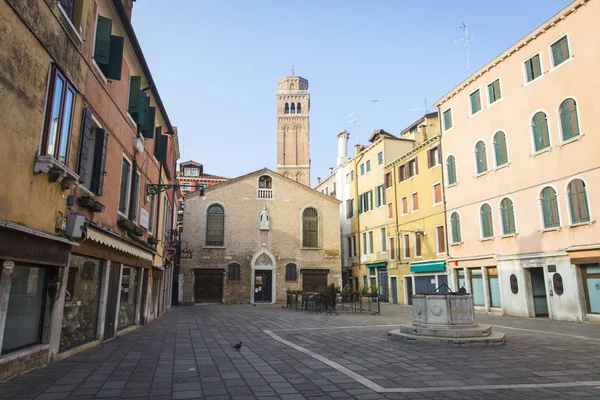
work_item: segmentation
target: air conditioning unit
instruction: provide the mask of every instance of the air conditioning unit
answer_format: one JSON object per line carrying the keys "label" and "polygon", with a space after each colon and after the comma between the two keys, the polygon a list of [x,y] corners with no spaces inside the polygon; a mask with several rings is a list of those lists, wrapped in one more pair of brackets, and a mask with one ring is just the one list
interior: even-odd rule
{"label": "air conditioning unit", "polygon": [[77,214],[72,213],[67,216],[67,220],[66,224],[65,235],[73,239],[80,239],[85,238],[89,222],[87,217],[85,215]]}

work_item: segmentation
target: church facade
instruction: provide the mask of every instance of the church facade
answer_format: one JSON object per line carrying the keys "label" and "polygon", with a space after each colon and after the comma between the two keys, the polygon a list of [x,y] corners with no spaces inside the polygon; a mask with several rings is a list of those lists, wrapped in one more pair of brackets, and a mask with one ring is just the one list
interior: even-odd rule
{"label": "church facade", "polygon": [[205,189],[204,199],[198,191],[185,196],[184,220],[185,224],[184,239],[188,257],[181,260],[181,271],[184,275],[183,304],[212,302],[229,303],[285,303],[287,290],[316,291],[334,283],[336,287],[341,287],[341,277],[339,201],[312,189],[301,183],[265,168]]}

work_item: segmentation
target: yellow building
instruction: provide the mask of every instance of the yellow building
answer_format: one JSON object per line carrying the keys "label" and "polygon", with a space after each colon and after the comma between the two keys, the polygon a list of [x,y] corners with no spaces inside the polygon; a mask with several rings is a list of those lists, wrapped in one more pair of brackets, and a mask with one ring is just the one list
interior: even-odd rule
{"label": "yellow building", "polygon": [[369,139],[370,146],[355,146],[356,154],[350,162],[351,168],[350,177],[348,185],[350,190],[346,218],[351,221],[350,253],[352,264],[353,285],[355,290],[359,290],[363,285],[377,285],[382,301],[388,301],[389,296],[388,263],[389,259],[387,233],[387,225],[392,207],[391,200],[386,199],[386,191],[384,185],[384,170],[387,160],[394,160],[413,149],[415,141],[409,138],[399,138],[382,130],[375,130]]}
{"label": "yellow building", "polygon": [[438,117],[436,112],[425,115],[402,132],[402,138],[411,140],[416,146],[385,166],[385,197],[390,203],[391,210],[386,224],[389,256],[388,267],[390,290],[390,303],[411,304],[412,293],[433,291],[442,284],[448,282],[445,266],[447,243],[446,244],[441,154]]}

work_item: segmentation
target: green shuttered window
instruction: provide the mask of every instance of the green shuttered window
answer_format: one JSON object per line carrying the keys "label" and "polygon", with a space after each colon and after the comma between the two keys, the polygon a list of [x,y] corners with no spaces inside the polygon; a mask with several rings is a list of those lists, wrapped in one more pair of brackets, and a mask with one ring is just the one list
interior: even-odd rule
{"label": "green shuttered window", "polygon": [[577,105],[574,99],[570,98],[563,101],[559,107],[560,121],[562,136],[562,140],[565,141],[580,135],[579,129],[577,109]]}
{"label": "green shuttered window", "polygon": [[123,54],[124,42],[124,38],[122,37],[111,35],[112,27],[112,20],[102,16],[98,16],[96,30],[96,35],[94,49],[94,59],[107,79],[120,80],[121,76]]}
{"label": "green shuttered window", "polygon": [[456,244],[461,242],[462,241],[461,234],[460,215],[456,212],[451,213],[451,221],[452,239],[452,243]]}
{"label": "green shuttered window", "polygon": [[487,166],[487,162],[486,147],[484,141],[479,141],[475,147],[475,154],[477,174],[480,174],[486,172],[488,168]]}
{"label": "green shuttered window", "polygon": [[451,155],[447,157],[446,165],[447,167],[447,174],[448,184],[451,185],[456,183],[457,181],[455,156]]}
{"label": "green shuttered window", "polygon": [[502,97],[501,92],[500,81],[501,80],[497,79],[495,81],[491,83],[487,86],[488,92],[488,103],[491,104],[501,99]]}
{"label": "green shuttered window", "polygon": [[481,94],[479,89],[476,90],[476,91],[470,94],[470,99],[471,115],[475,114],[481,110]]}
{"label": "green shuttered window", "polygon": [[534,115],[531,126],[532,126],[534,145],[535,151],[537,152],[550,147],[549,130],[547,117],[545,113],[540,111]]}
{"label": "green shuttered window", "polygon": [[569,184],[567,189],[568,195],[569,206],[572,224],[576,224],[588,222],[590,221],[590,217],[585,184],[581,179],[574,179]]}
{"label": "green shuttered window", "polygon": [[483,204],[480,209],[481,226],[482,232],[482,238],[485,239],[494,237],[493,228],[492,213],[491,208],[489,204]]}
{"label": "green shuttered window", "polygon": [[542,75],[540,59],[539,53],[531,58],[526,61],[525,60],[526,82],[530,82],[535,79]]}
{"label": "green shuttered window", "polygon": [[494,146],[496,166],[498,167],[504,165],[508,163],[508,159],[506,138],[506,134],[502,131],[498,131],[494,136]]}
{"label": "green shuttered window", "polygon": [[500,210],[501,217],[502,221],[503,235],[510,235],[516,233],[514,210],[512,199],[506,198],[501,201]]}
{"label": "green shuttered window", "polygon": [[160,162],[166,162],[167,154],[168,143],[168,139],[169,139],[167,135],[162,135],[162,127],[158,126],[155,131],[155,140],[154,155],[156,159]]}
{"label": "green shuttered window", "polygon": [[542,210],[543,224],[545,229],[551,228],[555,228],[560,226],[560,220],[559,215],[557,198],[556,193],[554,189],[550,187],[547,187],[542,190],[540,200]]}
{"label": "green shuttered window", "polygon": [[452,122],[452,116],[451,109],[447,109],[449,110],[444,111],[443,115],[444,129],[445,130],[451,129],[453,125]]}
{"label": "green shuttered window", "polygon": [[552,45],[551,46],[553,64],[554,68],[570,58],[570,51],[567,38],[568,37],[564,36]]}

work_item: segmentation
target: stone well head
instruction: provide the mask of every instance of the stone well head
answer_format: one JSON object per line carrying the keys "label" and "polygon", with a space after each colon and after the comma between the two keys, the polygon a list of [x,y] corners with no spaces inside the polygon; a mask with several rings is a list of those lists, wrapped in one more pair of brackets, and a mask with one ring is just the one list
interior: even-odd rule
{"label": "stone well head", "polygon": [[476,327],[473,298],[471,294],[456,293],[427,293],[413,295],[413,325],[421,327],[460,328],[469,328]]}

